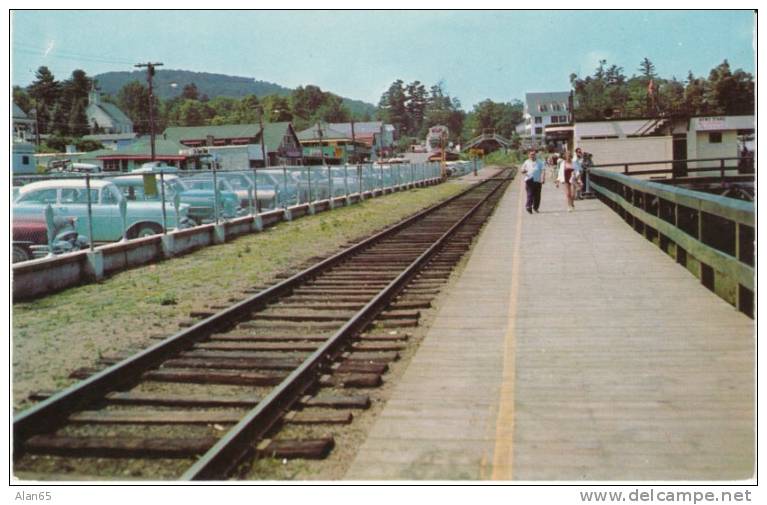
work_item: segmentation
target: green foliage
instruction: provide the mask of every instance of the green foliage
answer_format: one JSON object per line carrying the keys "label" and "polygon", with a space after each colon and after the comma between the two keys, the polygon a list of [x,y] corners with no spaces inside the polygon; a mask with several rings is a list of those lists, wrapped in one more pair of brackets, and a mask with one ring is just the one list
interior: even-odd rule
{"label": "green foliage", "polygon": [[87,152],[105,148],[100,142],[92,140],[78,140],[75,144],[77,150],[81,152]]}
{"label": "green foliage", "polygon": [[710,71],[708,78],[696,77],[690,71],[684,84],[674,77],[668,79],[657,76],[654,64],[647,58],[643,58],[638,69],[641,74],[626,78],[621,67],[614,65],[608,67],[606,60],[601,60],[593,75],[582,79],[573,73],[570,79],[575,90],[577,105],[575,115],[577,120],[595,120],[613,117],[639,117],[675,114],[697,115],[718,114],[754,114],[754,83],[752,75],[741,70],[732,71],[727,60]]}
{"label": "green foliage", "polygon": [[508,103],[498,103],[488,99],[475,105],[473,109],[467,116],[464,126],[464,138],[469,139],[487,132],[493,132],[510,139],[516,134],[516,125],[520,123],[523,119],[524,104],[518,100]]}
{"label": "green foliage", "polygon": [[490,154],[483,159],[485,165],[502,165],[506,166],[511,165],[518,165],[522,163],[525,157],[516,150],[503,151],[501,149]]}

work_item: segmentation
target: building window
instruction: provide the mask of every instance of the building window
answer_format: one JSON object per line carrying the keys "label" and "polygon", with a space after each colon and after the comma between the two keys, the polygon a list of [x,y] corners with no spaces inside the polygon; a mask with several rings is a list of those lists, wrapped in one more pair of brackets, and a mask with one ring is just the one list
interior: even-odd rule
{"label": "building window", "polygon": [[559,116],[559,119],[560,123],[567,123],[568,121],[567,116],[565,115],[563,116]]}
{"label": "building window", "polygon": [[541,127],[536,127],[535,130],[535,134],[538,135],[542,134],[543,130]]}
{"label": "building window", "polygon": [[551,122],[554,123],[559,123],[559,116],[552,116],[551,118]]}
{"label": "building window", "polygon": [[548,108],[546,104],[540,104],[539,107],[539,111],[542,112],[547,112],[548,110]]}
{"label": "building window", "polygon": [[709,143],[713,144],[716,143],[722,143],[722,133],[720,132],[710,132],[709,135]]}
{"label": "building window", "polygon": [[30,160],[29,156],[22,156],[22,164],[25,165],[29,165]]}
{"label": "building window", "polygon": [[562,110],[561,107],[561,105],[557,103],[554,103],[553,105],[553,109],[554,111],[558,111]]}
{"label": "building window", "polygon": [[540,116],[536,116],[535,119],[535,123],[538,124],[542,124],[542,117]]}

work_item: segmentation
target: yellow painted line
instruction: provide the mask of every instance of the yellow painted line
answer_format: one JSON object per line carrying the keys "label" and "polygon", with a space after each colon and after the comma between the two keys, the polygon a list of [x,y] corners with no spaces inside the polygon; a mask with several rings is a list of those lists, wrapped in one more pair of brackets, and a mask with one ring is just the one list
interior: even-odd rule
{"label": "yellow painted line", "polygon": [[524,210],[524,204],[522,190],[518,194],[519,202],[513,242],[511,290],[508,311],[508,324],[504,344],[503,377],[500,392],[499,407],[496,424],[496,431],[492,475],[493,480],[512,480],[513,454],[514,407],[515,375],[515,331],[519,285],[519,274],[522,221]]}

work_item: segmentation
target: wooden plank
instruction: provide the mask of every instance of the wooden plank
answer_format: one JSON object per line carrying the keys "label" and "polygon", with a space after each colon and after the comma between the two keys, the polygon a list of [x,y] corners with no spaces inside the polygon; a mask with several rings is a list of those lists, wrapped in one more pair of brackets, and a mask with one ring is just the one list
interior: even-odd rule
{"label": "wooden plank", "polygon": [[202,342],[195,345],[195,349],[224,350],[241,350],[264,351],[314,351],[318,348],[318,344],[314,343],[309,343],[289,342],[283,343],[261,342]]}
{"label": "wooden plank", "polygon": [[218,440],[213,437],[175,438],[149,438],[113,436],[107,437],[68,437],[48,435],[36,435],[27,440],[23,446],[28,453],[80,457],[89,457],[180,458],[193,457],[204,453],[212,447]]}
{"label": "wooden plank", "polygon": [[377,319],[383,320],[398,319],[418,319],[420,316],[420,311],[416,310],[387,310],[378,315]]}
{"label": "wooden plank", "polygon": [[370,397],[366,395],[340,396],[334,395],[321,395],[314,397],[308,397],[302,400],[302,404],[309,407],[345,408],[366,409],[370,407]]}
{"label": "wooden plank", "polygon": [[334,371],[340,373],[367,373],[382,374],[388,371],[388,364],[384,363],[373,363],[358,361],[346,361],[334,365]]}
{"label": "wooden plank", "polygon": [[251,407],[257,404],[261,399],[254,396],[242,396],[230,397],[207,395],[179,395],[132,392],[113,392],[106,395],[106,399],[109,403],[129,405],[185,406],[194,407]]}
{"label": "wooden plank", "polygon": [[256,453],[262,457],[269,457],[291,459],[301,458],[302,459],[324,459],[334,447],[334,441],[333,437],[324,437],[326,438],[299,440],[268,440],[263,444],[259,444]]}
{"label": "wooden plank", "polygon": [[397,361],[400,357],[399,353],[395,351],[387,352],[357,351],[359,352],[352,352],[344,358],[348,360],[353,360],[370,362],[389,363],[387,362]]}
{"label": "wooden plank", "polygon": [[164,369],[147,372],[141,376],[145,380],[165,382],[242,385],[264,386],[277,385],[288,376],[286,373],[273,372],[252,372],[236,371],[202,370]]}
{"label": "wooden plank", "polygon": [[291,411],[285,417],[285,422],[289,424],[302,424],[306,425],[323,424],[349,424],[353,421],[353,416],[351,412],[345,411],[319,412],[311,410]]}
{"label": "wooden plank", "polygon": [[382,380],[380,374],[369,374],[363,373],[344,374],[324,375],[320,380],[320,385],[350,388],[366,388],[377,387],[382,384]]}
{"label": "wooden plank", "polygon": [[407,346],[402,344],[397,343],[385,342],[356,342],[352,344],[355,351],[371,352],[384,351],[397,351],[404,350]]}
{"label": "wooden plank", "polygon": [[169,411],[105,410],[98,411],[83,411],[75,413],[69,416],[69,421],[73,423],[104,424],[224,424],[235,424],[244,416],[247,411],[209,411],[205,412],[185,410]]}
{"label": "wooden plank", "polygon": [[250,370],[258,369],[281,370],[291,370],[297,367],[296,362],[276,359],[250,358],[242,358],[213,357],[209,358],[179,358],[168,360],[163,363],[163,367],[178,368],[195,368],[218,369],[227,369]]}
{"label": "wooden plank", "polygon": [[595,183],[591,183],[592,187],[621,206],[633,216],[659,231],[698,259],[712,267],[716,270],[727,275],[749,289],[754,291],[754,269],[736,259],[701,242],[675,226],[641,209],[637,208],[620,196]]}

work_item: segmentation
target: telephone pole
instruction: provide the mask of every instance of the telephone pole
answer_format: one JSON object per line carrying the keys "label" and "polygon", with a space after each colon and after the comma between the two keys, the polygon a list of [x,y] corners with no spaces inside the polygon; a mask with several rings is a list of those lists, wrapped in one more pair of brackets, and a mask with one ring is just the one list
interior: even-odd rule
{"label": "telephone pole", "polygon": [[155,136],[154,113],[153,81],[153,77],[155,73],[155,67],[164,65],[158,62],[155,63],[148,62],[144,63],[135,64],[134,67],[141,68],[147,67],[147,78],[149,94],[149,109],[150,131],[150,139],[151,161],[155,161]]}

